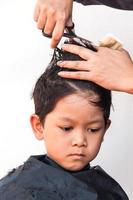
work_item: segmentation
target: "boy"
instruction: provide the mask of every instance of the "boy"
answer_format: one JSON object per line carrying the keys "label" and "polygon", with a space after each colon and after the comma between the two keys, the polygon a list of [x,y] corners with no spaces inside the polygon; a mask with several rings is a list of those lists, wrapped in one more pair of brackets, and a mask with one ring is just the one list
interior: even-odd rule
{"label": "boy", "polygon": [[110,115],[111,97],[111,92],[91,82],[61,78],[57,75],[62,69],[56,65],[58,60],[81,60],[81,58],[76,55],[66,52],[56,48],[54,54],[52,61],[46,70],[37,81],[33,92],[33,96],[35,107],[35,114],[32,115],[30,120],[33,131],[38,140],[44,140],[47,152],[47,155],[32,156],[21,166],[15,169],[0,181],[0,200],[81,200],[128,200],[128,197],[118,183],[108,175],[98,166],[90,167],[90,163],[97,155],[104,137],[104,135],[110,124],[109,115]]}

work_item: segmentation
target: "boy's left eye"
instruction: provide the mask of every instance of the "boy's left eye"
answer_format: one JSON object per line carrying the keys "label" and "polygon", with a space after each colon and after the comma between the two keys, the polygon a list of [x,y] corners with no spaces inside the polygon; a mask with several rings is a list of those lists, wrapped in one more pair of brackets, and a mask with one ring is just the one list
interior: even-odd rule
{"label": "boy's left eye", "polygon": [[94,133],[96,133],[101,129],[97,128],[89,128],[88,127],[87,132]]}

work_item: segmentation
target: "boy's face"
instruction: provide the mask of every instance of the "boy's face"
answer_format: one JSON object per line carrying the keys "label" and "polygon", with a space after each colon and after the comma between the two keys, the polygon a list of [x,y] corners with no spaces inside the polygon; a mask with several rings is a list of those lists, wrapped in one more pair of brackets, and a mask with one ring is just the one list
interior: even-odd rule
{"label": "boy's face", "polygon": [[75,171],[80,170],[86,166],[89,162],[95,158],[99,151],[105,132],[109,125],[111,121],[108,121],[106,127],[104,119],[103,113],[100,108],[89,103],[86,98],[77,94],[73,94],[68,96],[67,96],[58,101],[53,111],[47,114],[43,126],[42,126],[40,122],[37,122],[39,118],[35,114],[31,118],[31,123],[34,130],[35,134],[38,139],[43,139],[45,142],[47,153],[48,156],[64,168],[68,170]]}

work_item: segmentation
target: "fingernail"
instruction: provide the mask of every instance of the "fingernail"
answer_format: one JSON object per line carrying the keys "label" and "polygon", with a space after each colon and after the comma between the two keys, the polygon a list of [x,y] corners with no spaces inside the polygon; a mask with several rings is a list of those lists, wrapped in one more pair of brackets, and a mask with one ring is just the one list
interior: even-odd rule
{"label": "fingernail", "polygon": [[63,44],[61,45],[62,49],[65,49],[67,45],[65,44]]}
{"label": "fingernail", "polygon": [[58,72],[58,75],[65,75],[65,72],[61,71],[62,72]]}
{"label": "fingernail", "polygon": [[57,65],[62,66],[63,61],[59,61],[58,60]]}

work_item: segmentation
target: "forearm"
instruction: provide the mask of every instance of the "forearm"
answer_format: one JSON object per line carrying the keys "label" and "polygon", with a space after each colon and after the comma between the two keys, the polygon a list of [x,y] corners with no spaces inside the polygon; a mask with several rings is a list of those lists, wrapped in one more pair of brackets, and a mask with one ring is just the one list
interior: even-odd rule
{"label": "forearm", "polygon": [[126,10],[133,10],[133,0],[73,0],[79,3],[82,3],[84,5],[107,5],[107,6],[119,9]]}

